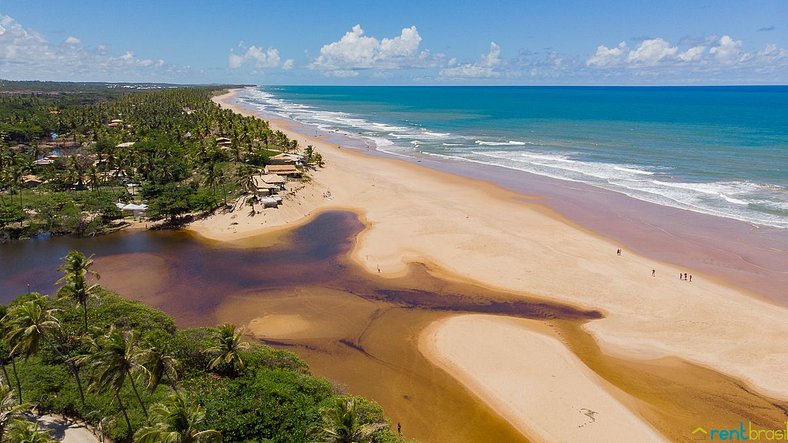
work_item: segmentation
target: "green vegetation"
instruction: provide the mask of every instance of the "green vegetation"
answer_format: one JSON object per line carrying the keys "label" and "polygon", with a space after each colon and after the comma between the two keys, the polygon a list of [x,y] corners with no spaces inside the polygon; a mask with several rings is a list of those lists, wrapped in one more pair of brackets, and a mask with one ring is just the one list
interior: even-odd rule
{"label": "green vegetation", "polygon": [[[239,197],[249,177],[273,155],[298,150],[298,144],[279,131],[272,131],[265,121],[236,114],[213,103],[210,99],[226,87],[162,87],[156,89],[97,83],[8,82],[0,80],[0,175],[0,239],[29,237],[44,232],[82,236],[94,235],[120,225],[123,214],[116,203],[149,204],[146,216],[175,223],[185,215],[212,211]],[[310,148],[307,157],[310,165],[322,166],[322,157]]]}
{"label": "green vegetation", "polygon": [[168,315],[135,301],[126,300],[92,283],[91,259],[74,250],[64,257],[62,284],[55,298],[34,293],[20,296],[8,306],[0,306],[0,361],[3,371],[0,380],[0,441],[50,441],[50,437],[20,415],[34,406],[38,412],[55,412],[84,420],[116,442],[377,442],[404,442],[390,427],[380,407],[366,399],[341,394],[326,380],[310,376],[307,365],[294,354],[244,340],[242,330],[228,323],[217,328],[178,329]]}

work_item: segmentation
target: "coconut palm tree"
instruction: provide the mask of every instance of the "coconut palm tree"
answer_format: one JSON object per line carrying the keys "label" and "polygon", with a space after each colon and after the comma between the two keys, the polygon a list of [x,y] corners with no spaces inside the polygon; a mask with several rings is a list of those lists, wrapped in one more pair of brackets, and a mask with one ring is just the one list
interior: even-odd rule
{"label": "coconut palm tree", "polygon": [[135,435],[135,442],[140,443],[188,443],[221,442],[221,434],[215,430],[199,430],[205,419],[205,409],[198,405],[190,405],[181,394],[174,392],[164,402],[154,405],[151,409],[151,414],[154,425],[140,429]]}
{"label": "coconut palm tree", "polygon": [[166,379],[167,383],[175,389],[178,376],[179,362],[175,357],[159,348],[154,347],[143,352],[140,359],[143,365],[146,369],[147,379],[147,388],[152,392]]}
{"label": "coconut palm tree", "polygon": [[7,327],[5,315],[8,312],[4,309],[2,318],[0,318],[0,367],[2,370],[3,378],[9,389],[13,389],[10,377],[7,370],[7,364],[14,362],[14,358],[10,351],[10,347],[6,339]]}
{"label": "coconut palm tree", "polygon": [[129,380],[133,391],[147,420],[148,414],[145,405],[139,394],[134,378],[135,374],[147,371],[139,362],[142,352],[136,344],[133,331],[122,332],[112,327],[107,334],[98,338],[94,343],[94,351],[82,358],[93,375],[93,380],[89,388],[112,392],[118,402],[128,426],[130,434],[133,433],[126,409],[119,394],[126,380]]}
{"label": "coconut palm tree", "polygon": [[18,404],[11,389],[4,386],[5,385],[0,385],[0,442],[4,442],[7,441],[6,435],[16,420],[23,418],[23,412],[29,408],[26,405]]}
{"label": "coconut palm tree", "polygon": [[364,423],[361,418],[356,406],[355,398],[338,398],[334,404],[329,408],[323,411],[323,426],[320,431],[320,441],[328,443],[371,443],[373,440],[373,434],[381,429],[385,428],[387,424],[383,422]]}
{"label": "coconut palm tree", "polygon": [[50,435],[50,431],[39,429],[38,422],[34,422],[23,420],[15,420],[9,430],[9,437],[8,441],[16,443],[57,443],[57,440]]}
{"label": "coconut palm tree", "polygon": [[3,381],[7,384],[9,389],[13,389],[11,384],[11,380],[7,371],[6,365],[9,360],[13,360],[7,350],[5,346],[0,346],[0,366],[2,369],[3,377]]}
{"label": "coconut palm tree", "polygon": [[207,352],[215,357],[209,362],[209,369],[212,370],[224,365],[231,376],[235,376],[243,372],[245,368],[245,363],[242,358],[241,351],[248,347],[247,343],[241,341],[244,332],[243,328],[238,328],[233,324],[226,323],[218,327],[217,337],[219,342],[217,346],[209,349]]}
{"label": "coconut palm tree", "polygon": [[87,306],[89,298],[95,295],[99,285],[87,285],[86,276],[91,275],[98,279],[100,277],[98,273],[90,269],[93,263],[92,256],[87,257],[79,251],[75,250],[71,250],[63,259],[63,263],[57,269],[65,274],[56,283],[64,283],[59,292],[60,297],[68,297],[77,303],[83,309],[83,333],[87,334],[88,328],[88,315]]}
{"label": "coconut palm tree", "polygon": [[[38,353],[47,334],[59,327],[59,323],[54,314],[54,310],[45,309],[46,297],[40,294],[33,294],[32,299],[20,304],[11,307],[2,321],[7,328],[6,340],[11,348],[10,352],[11,356],[21,355],[26,359]],[[16,369],[15,359],[12,359],[12,365],[17,385],[17,393],[20,403],[22,400],[22,391]]]}
{"label": "coconut palm tree", "polygon": [[[64,354],[51,338],[61,331],[59,321],[55,315],[56,309],[46,309],[47,297],[40,294],[33,293],[30,300],[10,308],[5,317],[1,320],[7,331],[5,338],[11,348],[10,355],[21,355],[26,359],[38,353],[41,348],[42,344],[47,344],[50,349],[58,355],[75,378],[83,407],[85,403],[84,394],[78,368],[75,362]],[[16,374],[16,367],[15,360],[12,360],[12,366],[17,382],[17,388],[20,401],[22,396],[19,378]]]}

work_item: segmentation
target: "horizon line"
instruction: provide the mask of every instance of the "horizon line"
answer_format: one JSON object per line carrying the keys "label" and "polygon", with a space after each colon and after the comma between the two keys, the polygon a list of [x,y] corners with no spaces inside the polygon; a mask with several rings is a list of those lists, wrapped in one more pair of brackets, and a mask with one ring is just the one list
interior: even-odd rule
{"label": "horizon line", "polygon": [[80,84],[124,84],[147,85],[196,86],[227,86],[250,87],[276,86],[287,87],[311,86],[330,87],[453,87],[575,87],[579,88],[588,87],[644,88],[677,87],[675,88],[690,87],[787,87],[788,84],[754,83],[708,84],[345,84],[339,83],[331,84],[315,83],[291,84],[275,83],[271,84],[233,83],[210,82],[206,83],[187,83],[144,81],[139,81],[63,80],[13,80],[0,78],[0,82],[28,82],[51,83]]}

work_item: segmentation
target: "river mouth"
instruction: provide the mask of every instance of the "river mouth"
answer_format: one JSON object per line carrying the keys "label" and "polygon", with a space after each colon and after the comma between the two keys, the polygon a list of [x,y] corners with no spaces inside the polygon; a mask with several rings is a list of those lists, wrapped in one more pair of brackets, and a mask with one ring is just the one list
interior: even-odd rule
{"label": "river mouth", "polygon": [[[0,246],[0,293],[5,303],[28,289],[53,294],[59,260],[72,247],[97,256],[95,267],[102,275],[100,283],[128,298],[140,300],[173,316],[180,327],[211,326],[227,321],[246,326],[252,338],[296,352],[307,361],[315,374],[330,378],[349,391],[379,401],[394,422],[401,422],[405,435],[424,441],[526,441],[522,435],[442,370],[429,363],[416,349],[420,332],[433,321],[460,313],[485,313],[535,319],[549,323],[575,353],[604,378],[625,392],[624,400],[668,437],[681,437],[683,430],[702,417],[705,423],[726,423],[738,418],[768,427],[782,422],[786,405],[752,393],[720,374],[680,362],[649,364],[617,361],[602,354],[582,328],[583,323],[603,317],[600,312],[545,301],[533,296],[496,291],[448,276],[430,264],[412,264],[406,276],[390,279],[366,272],[348,258],[358,235],[365,227],[354,213],[342,211],[327,211],[295,229],[249,239],[232,246],[203,240],[187,232],[124,232],[87,240],[60,238]],[[731,405],[731,400],[754,407],[752,415],[749,409]]]}

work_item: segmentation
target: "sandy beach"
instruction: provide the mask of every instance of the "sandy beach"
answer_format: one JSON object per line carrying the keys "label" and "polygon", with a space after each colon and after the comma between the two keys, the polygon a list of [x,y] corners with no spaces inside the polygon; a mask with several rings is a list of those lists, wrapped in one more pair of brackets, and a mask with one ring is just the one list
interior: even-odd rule
{"label": "sandy beach", "polygon": [[663,441],[663,437],[606,391],[614,388],[603,381],[566,348],[543,323],[538,321],[480,315],[463,315],[435,322],[423,332],[419,345],[421,350],[437,364],[458,377],[470,390],[486,400],[493,409],[506,418],[525,434],[537,441]]}
{"label": "sandy beach", "polygon": [[[788,351],[783,344],[788,332],[788,309],[756,298],[748,293],[702,273],[635,254],[623,246],[590,232],[538,203],[538,196],[524,196],[481,181],[431,170],[406,162],[377,156],[296,133],[290,122],[273,120],[271,125],[299,141],[300,146],[313,145],[324,156],[326,167],[312,173],[312,181],[281,208],[250,217],[245,210],[215,216],[194,223],[190,228],[206,238],[242,244],[244,238],[302,223],[326,209],[346,209],[358,213],[366,226],[352,250],[352,258],[369,272],[389,277],[402,276],[413,262],[426,263],[446,277],[457,276],[493,288],[602,311],[606,317],[583,325],[606,354],[641,361],[671,356],[711,369],[740,380],[752,389],[778,399],[788,400],[788,378],[777,376],[788,368]],[[539,378],[541,393],[565,392],[564,405],[577,405],[585,390],[565,390],[566,380],[588,389],[596,407],[613,412],[639,440],[657,437],[653,430],[611,397],[610,388],[576,362],[566,347],[505,318],[458,318],[429,329],[446,345],[472,338],[459,325],[473,324],[473,339],[489,343],[514,333],[516,345],[564,363],[561,377],[545,377],[545,367],[502,380],[490,371],[476,371],[478,361],[485,358],[472,347],[457,353],[441,345],[423,347],[423,351],[458,379],[469,380],[468,371],[474,372],[471,390],[531,438],[554,436],[546,420],[544,430],[535,429],[536,410],[516,407],[499,393],[512,392],[529,376]],[[215,99],[220,104],[248,115],[247,111],[233,104],[234,92]],[[506,367],[518,368],[518,361],[500,350]],[[692,272],[693,282],[679,280],[677,273]],[[617,257],[615,249],[624,247],[624,254]]]}

